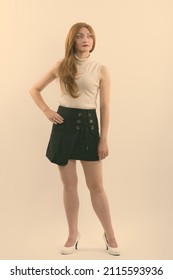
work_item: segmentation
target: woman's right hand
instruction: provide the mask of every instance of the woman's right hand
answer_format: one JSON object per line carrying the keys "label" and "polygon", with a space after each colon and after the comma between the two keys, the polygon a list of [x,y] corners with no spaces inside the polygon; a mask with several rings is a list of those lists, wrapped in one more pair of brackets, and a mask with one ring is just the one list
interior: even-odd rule
{"label": "woman's right hand", "polygon": [[62,124],[64,120],[63,117],[56,112],[48,108],[43,111],[46,116],[53,124],[57,124],[58,122],[58,124]]}

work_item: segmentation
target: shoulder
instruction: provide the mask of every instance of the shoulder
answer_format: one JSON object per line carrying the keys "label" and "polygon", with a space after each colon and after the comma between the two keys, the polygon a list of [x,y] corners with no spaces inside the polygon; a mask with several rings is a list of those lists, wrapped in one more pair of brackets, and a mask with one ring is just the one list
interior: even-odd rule
{"label": "shoulder", "polygon": [[60,65],[62,60],[61,60],[54,62],[54,63],[49,69],[47,73],[49,75],[56,76],[57,75],[57,71],[59,66]]}
{"label": "shoulder", "polygon": [[100,63],[100,62],[94,60],[92,61],[91,62],[91,63],[93,67],[97,72],[99,76],[99,79],[100,81],[104,80],[108,80],[106,81],[110,80],[110,73],[108,67],[105,65]]}
{"label": "shoulder", "polygon": [[90,63],[94,66],[96,66],[94,67],[100,70],[100,74],[103,75],[109,75],[109,71],[108,67],[104,64],[102,64],[102,63],[98,61],[93,59],[94,60],[90,60]]}
{"label": "shoulder", "polygon": [[59,66],[62,62],[64,59],[61,59],[56,62],[57,67],[59,67]]}
{"label": "shoulder", "polygon": [[110,73],[108,67],[104,65],[102,65],[100,71],[100,78],[101,80],[106,78],[109,79],[110,79]]}
{"label": "shoulder", "polygon": [[88,62],[96,67],[101,68],[103,65],[99,62],[96,60],[91,60]]}
{"label": "shoulder", "polygon": [[57,79],[58,77],[58,69],[61,64],[63,60],[64,59],[61,59],[57,61],[56,62],[54,65],[54,67],[52,67],[52,72],[56,77]]}

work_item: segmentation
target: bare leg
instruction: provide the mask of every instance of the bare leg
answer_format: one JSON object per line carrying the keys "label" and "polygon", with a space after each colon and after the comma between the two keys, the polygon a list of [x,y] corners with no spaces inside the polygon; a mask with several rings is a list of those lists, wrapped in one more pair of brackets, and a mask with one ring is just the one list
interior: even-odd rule
{"label": "bare leg", "polygon": [[88,187],[90,192],[91,200],[93,207],[102,225],[105,232],[106,236],[109,246],[113,247],[117,247],[118,246],[115,238],[111,220],[108,202],[103,186],[102,171],[102,162],[100,161],[81,161],[85,175],[86,181]]}
{"label": "bare leg", "polygon": [[67,247],[73,246],[76,240],[78,229],[78,219],[79,201],[77,189],[77,183],[78,179],[77,178],[76,165],[76,161],[74,160],[69,160],[68,164],[65,166],[58,166],[59,168],[60,174],[64,189],[63,192],[63,197],[65,210],[68,224],[69,232],[69,236],[65,245]]}

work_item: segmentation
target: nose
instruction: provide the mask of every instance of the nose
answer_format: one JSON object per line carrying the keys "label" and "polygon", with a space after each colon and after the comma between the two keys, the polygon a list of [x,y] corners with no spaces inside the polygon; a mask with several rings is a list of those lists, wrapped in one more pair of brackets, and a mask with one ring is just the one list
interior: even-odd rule
{"label": "nose", "polygon": [[87,36],[83,36],[83,42],[86,42],[87,40]]}

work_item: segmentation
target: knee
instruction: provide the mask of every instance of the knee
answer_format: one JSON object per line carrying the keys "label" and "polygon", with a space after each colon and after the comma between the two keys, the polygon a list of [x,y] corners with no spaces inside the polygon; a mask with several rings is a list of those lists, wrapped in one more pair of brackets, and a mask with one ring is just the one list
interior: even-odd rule
{"label": "knee", "polygon": [[72,178],[74,179],[70,180],[64,180],[62,181],[64,189],[64,191],[69,192],[71,192],[77,190],[77,179]]}
{"label": "knee", "polygon": [[101,182],[99,182],[95,181],[97,182],[87,183],[88,188],[91,194],[92,193],[97,194],[101,194],[103,191],[103,186]]}

